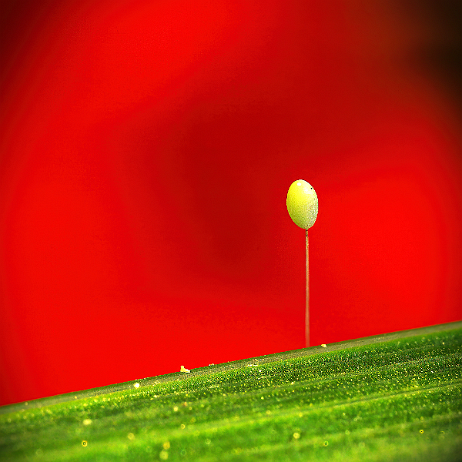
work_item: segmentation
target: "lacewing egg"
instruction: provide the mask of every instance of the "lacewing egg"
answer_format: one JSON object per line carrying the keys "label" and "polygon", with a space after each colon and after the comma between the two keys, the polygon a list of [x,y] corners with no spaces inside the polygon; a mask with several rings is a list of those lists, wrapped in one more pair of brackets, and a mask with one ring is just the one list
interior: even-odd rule
{"label": "lacewing egg", "polygon": [[290,186],[287,194],[286,203],[289,215],[296,225],[306,230],[313,226],[316,220],[318,212],[318,200],[317,195],[313,187],[307,182],[304,180],[300,179],[293,182]]}

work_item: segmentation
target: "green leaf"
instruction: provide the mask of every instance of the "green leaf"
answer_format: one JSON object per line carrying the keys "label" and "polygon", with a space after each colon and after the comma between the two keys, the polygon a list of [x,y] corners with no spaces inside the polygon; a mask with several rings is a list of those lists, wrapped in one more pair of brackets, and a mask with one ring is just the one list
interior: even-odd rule
{"label": "green leaf", "polygon": [[0,461],[148,461],[157,460],[182,461],[379,461],[457,461],[462,453],[462,323],[459,322],[271,355],[192,370],[189,374],[177,373],[17,404],[0,408]]}

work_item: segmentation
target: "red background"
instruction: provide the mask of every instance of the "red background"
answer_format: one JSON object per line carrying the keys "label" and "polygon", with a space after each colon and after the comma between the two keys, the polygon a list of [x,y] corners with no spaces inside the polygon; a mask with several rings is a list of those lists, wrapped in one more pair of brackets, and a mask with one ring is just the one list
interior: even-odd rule
{"label": "red background", "polygon": [[310,233],[312,345],[462,319],[462,246],[461,242],[462,180],[460,111],[448,77],[424,52],[449,43],[447,28],[432,20],[431,12],[410,2],[369,1],[215,1],[5,1],[2,7],[2,61],[0,142],[0,404],[115,383],[205,365],[304,347],[304,231],[292,224],[285,207],[287,188],[298,177],[311,182],[319,196],[319,216]]}

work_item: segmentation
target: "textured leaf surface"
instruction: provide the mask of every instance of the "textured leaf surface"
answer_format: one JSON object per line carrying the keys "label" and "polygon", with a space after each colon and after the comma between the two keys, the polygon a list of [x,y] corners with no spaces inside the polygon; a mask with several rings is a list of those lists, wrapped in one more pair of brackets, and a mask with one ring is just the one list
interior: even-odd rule
{"label": "textured leaf surface", "polygon": [[192,370],[188,373],[178,373],[38,400],[0,408],[0,460],[75,461],[150,461],[154,460],[185,461],[307,461],[457,461],[462,453],[462,322],[445,325],[295,351]]}

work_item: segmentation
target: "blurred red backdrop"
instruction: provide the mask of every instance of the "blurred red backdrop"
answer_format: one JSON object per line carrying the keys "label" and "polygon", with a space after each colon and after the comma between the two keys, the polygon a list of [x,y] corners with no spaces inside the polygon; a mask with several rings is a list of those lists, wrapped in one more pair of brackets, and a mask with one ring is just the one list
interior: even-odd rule
{"label": "blurred red backdrop", "polygon": [[320,344],[461,319],[462,211],[460,112],[445,85],[428,69],[418,55],[440,32],[392,2],[292,1],[211,1],[81,0],[32,2],[22,0],[3,4],[0,148],[0,405],[155,375],[222,362],[304,347],[304,232],[292,223],[284,207],[287,190],[292,181],[303,177],[315,187],[319,198],[319,218],[310,232],[312,344]]}

